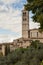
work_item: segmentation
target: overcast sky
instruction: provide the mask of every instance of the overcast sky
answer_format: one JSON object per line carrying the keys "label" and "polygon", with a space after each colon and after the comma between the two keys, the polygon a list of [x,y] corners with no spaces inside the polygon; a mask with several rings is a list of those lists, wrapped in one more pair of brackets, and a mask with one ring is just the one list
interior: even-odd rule
{"label": "overcast sky", "polygon": [[[23,9],[23,6],[26,2],[26,0],[0,0],[0,42],[5,42],[14,41],[12,40],[18,38],[22,36],[22,32],[21,34],[22,30],[21,32],[22,28],[21,30],[22,26],[22,14],[21,10]],[[30,21],[29,19],[30,23],[30,28],[36,28],[37,26],[37,24],[34,24],[32,21],[31,17],[32,15],[30,11]]]}

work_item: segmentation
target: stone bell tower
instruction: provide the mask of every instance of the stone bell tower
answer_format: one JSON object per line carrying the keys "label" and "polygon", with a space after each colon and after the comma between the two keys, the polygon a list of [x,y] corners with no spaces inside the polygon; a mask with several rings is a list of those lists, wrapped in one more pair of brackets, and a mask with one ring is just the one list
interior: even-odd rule
{"label": "stone bell tower", "polygon": [[22,37],[24,38],[28,38],[29,36],[29,31],[28,33],[29,29],[29,13],[26,9],[25,11],[25,7],[23,11],[22,9]]}

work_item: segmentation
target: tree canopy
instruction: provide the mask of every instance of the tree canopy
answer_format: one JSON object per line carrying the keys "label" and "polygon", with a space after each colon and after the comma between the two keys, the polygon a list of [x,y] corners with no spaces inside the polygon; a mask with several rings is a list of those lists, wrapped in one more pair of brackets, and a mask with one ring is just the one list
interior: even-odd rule
{"label": "tree canopy", "polygon": [[40,23],[40,28],[38,28],[43,30],[43,0],[27,0],[27,4],[25,6],[26,10],[31,11],[33,11],[31,12],[35,15],[32,16],[34,22]]}

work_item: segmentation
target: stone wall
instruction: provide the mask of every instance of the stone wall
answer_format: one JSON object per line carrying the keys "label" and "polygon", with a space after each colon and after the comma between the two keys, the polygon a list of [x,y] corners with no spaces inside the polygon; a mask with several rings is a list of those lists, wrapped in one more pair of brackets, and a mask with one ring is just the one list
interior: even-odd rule
{"label": "stone wall", "polygon": [[43,43],[43,32],[39,32],[39,30],[37,29],[34,29],[30,30],[30,39],[33,40],[38,40]]}

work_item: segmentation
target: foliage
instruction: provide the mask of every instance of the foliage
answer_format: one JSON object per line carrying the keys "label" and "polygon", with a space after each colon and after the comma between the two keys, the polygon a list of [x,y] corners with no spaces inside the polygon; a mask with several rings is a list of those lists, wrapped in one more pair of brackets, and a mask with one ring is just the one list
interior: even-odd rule
{"label": "foliage", "polygon": [[37,41],[32,41],[30,46],[27,48],[19,48],[14,51],[10,53],[6,56],[1,56],[0,59],[0,65],[40,65],[41,64],[42,65],[43,63],[43,44],[40,42],[36,40]]}
{"label": "foliage", "polygon": [[25,6],[26,10],[33,11],[31,12],[35,15],[32,16],[34,22],[40,23],[40,28],[38,28],[43,30],[43,0],[27,0],[27,4]]}
{"label": "foliage", "polygon": [[42,59],[41,65],[43,65],[43,61]]}
{"label": "foliage", "polygon": [[6,56],[9,52],[10,54],[10,47],[11,46],[7,45],[5,47],[5,54]]}
{"label": "foliage", "polygon": [[2,54],[4,53],[0,52],[0,57],[4,55]]}

